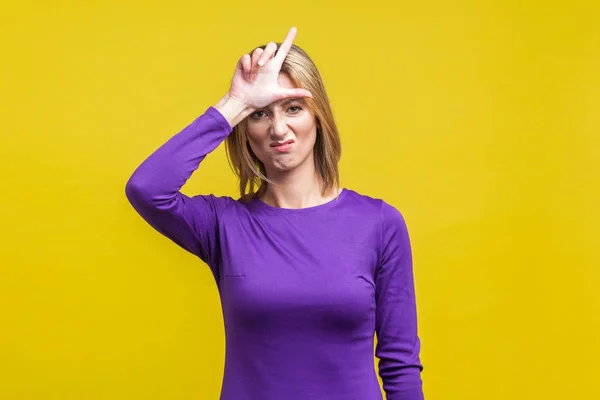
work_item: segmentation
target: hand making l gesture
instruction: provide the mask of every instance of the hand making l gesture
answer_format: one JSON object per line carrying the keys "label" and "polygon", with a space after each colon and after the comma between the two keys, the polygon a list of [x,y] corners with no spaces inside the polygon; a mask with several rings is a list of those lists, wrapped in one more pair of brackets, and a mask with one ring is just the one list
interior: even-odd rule
{"label": "hand making l gesture", "polygon": [[257,48],[251,55],[245,54],[238,60],[228,96],[244,104],[250,109],[259,109],[277,101],[287,98],[313,97],[308,90],[299,88],[285,89],[279,86],[278,81],[279,72],[296,36],[296,28],[292,27],[274,57],[278,45],[271,41],[265,49]]}

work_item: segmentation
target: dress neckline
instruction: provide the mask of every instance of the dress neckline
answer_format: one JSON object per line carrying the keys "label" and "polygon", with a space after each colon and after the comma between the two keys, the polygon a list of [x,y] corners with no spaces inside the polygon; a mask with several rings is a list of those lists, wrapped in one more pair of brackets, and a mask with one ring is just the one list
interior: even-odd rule
{"label": "dress neckline", "polygon": [[336,206],[340,202],[347,192],[346,188],[342,188],[337,196],[331,200],[324,203],[318,205],[300,208],[285,208],[272,206],[268,204],[256,197],[251,201],[256,204],[258,208],[281,213],[307,213],[326,210]]}

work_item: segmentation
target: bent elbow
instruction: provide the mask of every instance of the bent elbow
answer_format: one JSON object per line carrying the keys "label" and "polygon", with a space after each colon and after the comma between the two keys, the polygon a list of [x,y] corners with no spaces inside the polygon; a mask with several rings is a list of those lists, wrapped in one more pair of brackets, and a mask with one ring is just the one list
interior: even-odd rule
{"label": "bent elbow", "polygon": [[131,204],[134,204],[148,197],[148,185],[142,180],[134,173],[127,181],[125,187],[125,193],[126,197]]}

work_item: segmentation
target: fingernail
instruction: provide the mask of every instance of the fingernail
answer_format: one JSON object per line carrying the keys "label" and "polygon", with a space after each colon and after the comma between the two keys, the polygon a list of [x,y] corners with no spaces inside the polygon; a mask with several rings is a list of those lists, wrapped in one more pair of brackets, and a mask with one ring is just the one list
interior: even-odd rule
{"label": "fingernail", "polygon": [[258,60],[257,64],[260,66],[262,66],[264,63],[265,62],[261,59],[262,60]]}

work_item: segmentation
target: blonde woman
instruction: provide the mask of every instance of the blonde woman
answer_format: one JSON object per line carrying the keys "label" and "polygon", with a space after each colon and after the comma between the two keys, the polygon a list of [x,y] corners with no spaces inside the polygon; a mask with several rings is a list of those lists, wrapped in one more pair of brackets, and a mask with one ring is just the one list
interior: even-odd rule
{"label": "blonde woman", "polygon": [[[339,186],[338,162],[341,154],[340,139],[321,77],[309,56],[293,43],[297,29],[292,28],[280,46],[273,42],[239,58],[228,94],[145,159],[126,183],[126,195],[135,210],[159,232],[206,263],[211,270],[219,290],[226,333],[225,367],[220,400],[382,400],[373,357],[379,357],[378,370],[388,400],[423,400],[411,248],[405,221],[399,211],[385,202]],[[240,198],[207,194],[188,197],[179,191],[207,155],[225,141],[231,163],[240,180]],[[378,345],[373,353],[375,334]]]}

